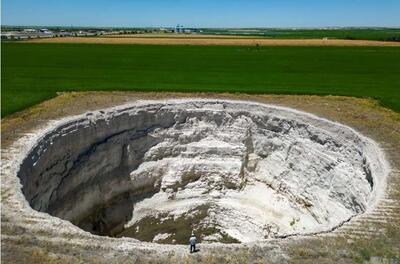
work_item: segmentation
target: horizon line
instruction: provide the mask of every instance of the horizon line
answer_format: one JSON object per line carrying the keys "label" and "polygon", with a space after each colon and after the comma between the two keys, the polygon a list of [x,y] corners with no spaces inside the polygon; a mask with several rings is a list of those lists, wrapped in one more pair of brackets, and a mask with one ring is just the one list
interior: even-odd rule
{"label": "horizon line", "polygon": [[[400,29],[400,26],[314,26],[298,27],[294,26],[292,27],[288,26],[280,27],[267,27],[269,26],[264,27],[260,26],[250,27],[234,27],[236,26],[228,27],[200,27],[202,26],[193,27],[189,26],[185,28],[198,29]],[[169,28],[173,29],[177,26],[106,26],[96,25],[98,26],[90,25],[32,25],[23,24],[17,25],[4,25],[0,25],[1,28],[6,27],[53,27],[76,28],[123,28],[128,29],[132,28],[145,29],[150,29]],[[179,24],[183,26],[185,25]]]}

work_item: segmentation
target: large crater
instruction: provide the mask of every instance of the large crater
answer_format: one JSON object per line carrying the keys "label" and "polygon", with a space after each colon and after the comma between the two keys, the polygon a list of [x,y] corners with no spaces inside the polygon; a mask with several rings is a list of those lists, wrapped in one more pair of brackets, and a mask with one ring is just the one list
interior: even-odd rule
{"label": "large crater", "polygon": [[383,157],[375,143],[347,127],[298,111],[267,105],[245,102],[209,100],[160,101],[143,102],[105,110],[67,119],[42,136],[24,160],[18,174],[23,187],[23,193],[33,209],[67,220],[85,230],[98,235],[120,237],[130,237],[145,241],[164,243],[186,243],[193,229],[202,242],[250,242],[266,239],[329,232],[355,216],[364,212],[376,202],[377,187],[384,176],[382,171]]}

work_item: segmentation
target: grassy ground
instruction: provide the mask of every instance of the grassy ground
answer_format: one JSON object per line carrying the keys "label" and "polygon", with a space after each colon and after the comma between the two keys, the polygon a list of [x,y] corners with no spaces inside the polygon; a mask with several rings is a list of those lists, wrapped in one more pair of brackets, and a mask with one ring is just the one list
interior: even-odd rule
{"label": "grassy ground", "polygon": [[58,91],[107,91],[111,90],[132,91],[224,92],[234,92],[255,93],[341,95],[376,98],[385,105],[400,112],[400,48],[378,47],[242,47],[188,46],[94,45],[76,44],[36,44],[2,43],[2,113],[3,117],[55,96]]}

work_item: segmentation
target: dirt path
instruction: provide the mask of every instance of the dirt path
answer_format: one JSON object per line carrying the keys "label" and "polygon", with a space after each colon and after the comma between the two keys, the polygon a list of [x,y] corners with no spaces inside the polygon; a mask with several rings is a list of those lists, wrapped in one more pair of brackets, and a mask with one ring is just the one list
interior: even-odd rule
{"label": "dirt path", "polygon": [[68,37],[64,38],[37,39],[21,42],[19,43],[73,43],[96,44],[133,44],[156,45],[193,45],[216,46],[253,46],[257,45],[264,46],[356,46],[377,46],[400,47],[400,42],[366,41],[368,40],[330,40],[314,39],[306,40],[294,39],[288,40],[278,39],[274,40],[270,39],[225,39],[217,38],[213,39],[209,38],[168,38],[162,37],[158,38],[140,37],[133,37],[129,38],[125,37],[118,38],[102,37]]}

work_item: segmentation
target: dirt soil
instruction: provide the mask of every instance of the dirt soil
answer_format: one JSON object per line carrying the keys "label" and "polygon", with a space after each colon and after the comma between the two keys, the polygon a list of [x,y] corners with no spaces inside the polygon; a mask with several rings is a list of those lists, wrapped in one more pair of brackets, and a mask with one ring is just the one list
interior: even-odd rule
{"label": "dirt soil", "polygon": [[114,35],[105,35],[101,37],[108,38],[164,38],[195,39],[201,39],[205,38],[212,39],[252,39],[263,38],[260,36],[252,36],[230,35],[218,35],[196,34],[184,34],[164,33],[146,33],[142,34],[136,34]]}
{"label": "dirt soil", "polygon": [[264,46],[377,46],[398,47],[400,46],[400,42],[366,41],[368,40],[333,40],[311,39],[307,40],[295,39],[282,40],[284,39],[256,39],[258,38],[248,39],[232,38],[228,39],[218,38],[176,38],[156,37],[152,38],[148,37],[66,37],[64,38],[35,39],[21,42],[18,43],[71,43],[94,44],[131,44],[154,45],[193,45],[216,46],[253,46],[257,45]]}
{"label": "dirt soil", "polygon": [[[113,248],[106,245],[117,242],[109,238],[90,236],[91,242],[87,243],[81,238],[65,234],[36,233],[2,214],[1,233],[1,256],[3,263],[399,263],[400,259],[400,114],[383,107],[375,100],[332,96],[247,95],[243,94],[206,94],[107,92],[90,92],[86,93],[64,93],[53,99],[2,119],[1,141],[2,145],[2,160],[7,159],[7,151],[14,142],[23,135],[44,126],[48,121],[72,115],[82,114],[88,111],[114,106],[143,99],[202,98],[211,98],[247,100],[284,106],[302,110],[349,126],[379,143],[391,165],[392,171],[388,177],[388,187],[385,196],[373,212],[364,214],[332,233],[281,240],[273,240],[257,244],[213,246],[200,245],[200,252],[192,255],[187,254],[187,247],[163,247],[164,252],[148,249],[131,249]],[[2,187],[2,202],[8,198]]]}

